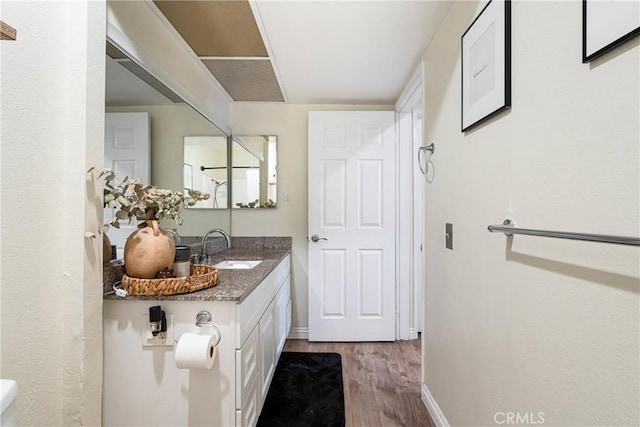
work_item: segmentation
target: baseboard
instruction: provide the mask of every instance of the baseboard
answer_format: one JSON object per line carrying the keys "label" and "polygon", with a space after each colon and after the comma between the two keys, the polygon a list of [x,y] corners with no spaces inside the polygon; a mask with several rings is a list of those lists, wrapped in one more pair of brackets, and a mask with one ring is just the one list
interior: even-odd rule
{"label": "baseboard", "polygon": [[288,335],[288,339],[297,339],[308,340],[308,327],[291,327],[290,331]]}
{"label": "baseboard", "polygon": [[421,391],[421,396],[422,400],[426,407],[434,423],[438,427],[449,427],[449,424],[434,398],[425,384],[422,384]]}
{"label": "baseboard", "polygon": [[418,331],[414,328],[409,328],[408,334],[409,340],[414,340],[418,338]]}

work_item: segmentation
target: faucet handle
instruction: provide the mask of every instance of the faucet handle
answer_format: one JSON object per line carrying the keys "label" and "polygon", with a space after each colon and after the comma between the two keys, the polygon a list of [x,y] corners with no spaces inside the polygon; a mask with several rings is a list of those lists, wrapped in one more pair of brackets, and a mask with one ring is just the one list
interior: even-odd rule
{"label": "faucet handle", "polygon": [[165,230],[172,236],[175,242],[175,245],[180,245],[181,243],[181,238],[177,231],[177,230],[166,228]]}

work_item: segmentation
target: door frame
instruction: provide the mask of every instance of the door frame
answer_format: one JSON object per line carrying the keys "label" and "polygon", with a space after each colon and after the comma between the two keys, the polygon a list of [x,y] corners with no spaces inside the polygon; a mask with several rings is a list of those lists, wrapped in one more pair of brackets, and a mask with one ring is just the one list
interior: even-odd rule
{"label": "door frame", "polygon": [[[421,63],[405,88],[395,105],[396,117],[396,133],[398,137],[396,148],[397,191],[396,206],[396,338],[400,340],[410,340],[418,338],[418,332],[422,329],[419,323],[423,307],[422,300],[423,281],[421,280],[418,287],[414,282],[414,268],[418,262],[424,268],[423,257],[417,257],[414,252],[414,196],[413,185],[414,169],[417,165],[416,155],[413,149],[413,110],[418,104],[422,110],[423,92],[423,64]],[[416,203],[424,203],[421,199]]]}

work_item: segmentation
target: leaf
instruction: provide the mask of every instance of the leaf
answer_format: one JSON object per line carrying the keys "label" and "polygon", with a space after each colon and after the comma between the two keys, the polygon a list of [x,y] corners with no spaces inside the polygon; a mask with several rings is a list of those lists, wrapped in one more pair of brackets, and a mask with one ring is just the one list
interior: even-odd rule
{"label": "leaf", "polygon": [[188,205],[193,205],[199,200],[209,199],[210,195],[196,190],[189,191],[189,197],[181,192],[158,188],[157,186],[145,185],[140,178],[131,179],[127,176],[121,180],[116,176],[115,171],[108,169],[101,169],[101,176],[105,176],[104,188],[103,192],[105,206],[116,208],[115,216],[104,226],[105,232],[109,227],[120,228],[120,221],[127,219],[130,225],[134,218],[143,221],[153,219],[162,220],[163,218],[175,220],[177,224],[182,224],[181,209]]}
{"label": "leaf", "polygon": [[87,170],[87,173],[90,173],[96,169],[94,168],[96,167],[92,166]]}

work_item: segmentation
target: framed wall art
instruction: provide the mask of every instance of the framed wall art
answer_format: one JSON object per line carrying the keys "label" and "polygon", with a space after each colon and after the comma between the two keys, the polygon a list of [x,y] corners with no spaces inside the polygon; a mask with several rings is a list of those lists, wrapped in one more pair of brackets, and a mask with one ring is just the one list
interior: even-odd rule
{"label": "framed wall art", "polygon": [[462,36],[461,41],[462,71],[462,105],[461,112],[462,132],[467,131],[511,106],[511,0],[491,0],[484,8]]}
{"label": "framed wall art", "polygon": [[583,0],[582,7],[583,33],[582,62],[587,63],[640,34],[640,1],[635,0],[611,0],[607,1],[597,0]]}

